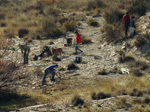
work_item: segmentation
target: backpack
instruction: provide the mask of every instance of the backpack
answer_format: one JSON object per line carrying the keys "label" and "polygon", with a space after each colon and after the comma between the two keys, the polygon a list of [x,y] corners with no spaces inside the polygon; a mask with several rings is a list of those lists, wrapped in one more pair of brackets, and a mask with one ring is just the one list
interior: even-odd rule
{"label": "backpack", "polygon": [[78,56],[77,55],[73,61],[73,62],[77,63],[81,63],[82,61],[82,57]]}

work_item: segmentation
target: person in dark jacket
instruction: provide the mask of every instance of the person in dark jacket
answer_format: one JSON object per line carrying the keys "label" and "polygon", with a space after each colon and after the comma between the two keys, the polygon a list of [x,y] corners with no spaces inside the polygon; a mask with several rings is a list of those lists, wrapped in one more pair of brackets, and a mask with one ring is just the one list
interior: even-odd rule
{"label": "person in dark jacket", "polygon": [[125,37],[129,36],[128,35],[128,31],[130,19],[129,12],[125,12],[127,13],[123,16],[122,21],[123,25],[124,23],[125,31]]}
{"label": "person in dark jacket", "polygon": [[82,41],[79,33],[77,32],[79,31],[76,31],[74,32],[76,36],[75,45],[75,54],[77,54],[77,50],[79,50],[80,52],[84,52],[80,49],[79,49],[78,44],[81,43],[82,43]]}
{"label": "person in dark jacket", "polygon": [[133,15],[131,21],[130,19],[129,27],[130,37],[133,37],[134,36],[135,28],[136,28],[135,23],[135,17]]}
{"label": "person in dark jacket", "polygon": [[45,73],[42,80],[42,85],[44,85],[45,81],[46,78],[48,74],[52,74],[51,79],[51,81],[55,81],[54,76],[55,78],[56,72],[55,74],[55,69],[59,67],[58,66],[56,63],[56,65],[52,65],[47,67],[44,72],[45,72]]}

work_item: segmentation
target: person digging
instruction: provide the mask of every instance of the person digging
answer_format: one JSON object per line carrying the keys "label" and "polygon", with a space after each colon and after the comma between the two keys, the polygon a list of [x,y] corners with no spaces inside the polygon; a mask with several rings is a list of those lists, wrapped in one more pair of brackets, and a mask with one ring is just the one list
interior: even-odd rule
{"label": "person digging", "polygon": [[42,85],[46,84],[45,83],[45,80],[48,74],[52,74],[51,79],[51,81],[55,81],[54,77],[56,76],[54,75],[57,75],[55,71],[56,68],[58,68],[58,65],[56,63],[55,65],[51,65],[47,67],[44,71],[44,75],[42,81]]}

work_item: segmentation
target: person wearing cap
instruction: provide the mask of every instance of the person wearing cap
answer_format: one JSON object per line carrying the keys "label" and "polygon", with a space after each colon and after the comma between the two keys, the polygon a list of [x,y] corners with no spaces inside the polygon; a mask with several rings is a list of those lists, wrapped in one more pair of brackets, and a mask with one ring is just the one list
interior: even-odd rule
{"label": "person wearing cap", "polygon": [[123,16],[122,21],[123,25],[124,23],[125,31],[125,37],[129,36],[127,35],[129,26],[130,19],[129,12],[125,12],[127,13]]}
{"label": "person wearing cap", "polygon": [[77,50],[79,50],[80,52],[84,52],[80,49],[79,49],[78,44],[81,43],[82,43],[82,41],[79,33],[77,32],[79,31],[76,31],[74,32],[76,36],[75,43],[75,54],[77,54]]}
{"label": "person wearing cap", "polygon": [[55,69],[59,67],[58,66],[56,63],[55,65],[51,65],[46,68],[44,72],[44,75],[42,81],[42,85],[44,85],[45,81],[46,78],[48,74],[52,74],[51,79],[51,81],[55,81],[54,76],[55,78],[56,72],[55,74]]}

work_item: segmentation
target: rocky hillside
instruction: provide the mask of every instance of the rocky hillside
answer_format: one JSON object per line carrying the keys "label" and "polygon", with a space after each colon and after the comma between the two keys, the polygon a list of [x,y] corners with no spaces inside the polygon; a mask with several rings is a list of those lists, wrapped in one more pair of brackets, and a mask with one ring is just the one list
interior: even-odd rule
{"label": "rocky hillside", "polygon": [[[83,62],[79,64],[75,64],[80,68],[73,70],[67,70],[67,67],[71,60],[75,58],[74,51],[74,46],[68,47],[63,46],[66,42],[65,36],[58,39],[50,40],[52,39],[46,40],[34,40],[29,44],[31,51],[29,58],[29,65],[23,65],[23,59],[21,55],[21,51],[17,47],[18,44],[24,42],[19,38],[14,38],[12,47],[14,47],[16,51],[9,51],[9,55],[7,55],[4,59],[16,60],[16,62],[22,67],[16,72],[20,73],[19,80],[15,83],[19,90],[24,91],[32,91],[43,92],[43,91],[47,94],[51,95],[50,103],[27,107],[15,111],[20,112],[33,112],[37,111],[42,112],[74,112],[79,111],[83,112],[96,111],[108,111],[123,112],[130,111],[132,108],[122,108],[116,109],[116,100],[122,97],[126,97],[127,100],[131,100],[132,97],[128,95],[115,97],[111,97],[106,99],[100,100],[91,100],[91,93],[97,91],[101,86],[104,80],[108,79],[111,81],[119,79],[126,77],[131,73],[126,63],[118,63],[119,51],[123,50],[129,54],[136,55],[136,59],[145,60],[142,56],[141,52],[136,48],[134,47],[134,43],[138,34],[132,39],[128,39],[119,43],[115,45],[109,44],[105,42],[102,42],[103,38],[103,35],[100,29],[105,22],[102,16],[98,17],[86,16],[85,20],[81,21],[81,25],[76,28],[82,36],[92,41],[93,43],[80,45],[80,47],[84,52],[77,54],[83,58]],[[63,60],[59,62],[53,62],[51,57],[46,57],[42,59],[36,60],[38,61],[33,61],[34,54],[40,54],[42,47],[46,45],[53,47],[63,47],[63,57],[59,57]],[[58,76],[56,76],[56,82],[51,82],[47,77],[47,85],[41,87],[41,81],[45,67],[46,67],[54,63],[57,63],[59,66],[58,71],[57,69]],[[147,15],[142,17],[137,20],[137,26],[142,28],[141,33],[145,32],[149,32],[149,23],[150,21],[149,16],[149,12]],[[84,99],[85,106],[81,106],[75,107],[70,102],[73,95],[78,94]],[[93,27],[88,25],[87,22],[88,18],[93,18],[99,23],[99,27]],[[98,75],[98,72],[105,69],[108,75]],[[75,36],[72,32],[68,32],[67,37],[75,38]],[[52,42],[55,44],[50,45],[50,42]]]}

